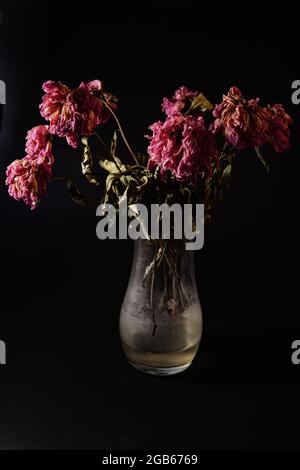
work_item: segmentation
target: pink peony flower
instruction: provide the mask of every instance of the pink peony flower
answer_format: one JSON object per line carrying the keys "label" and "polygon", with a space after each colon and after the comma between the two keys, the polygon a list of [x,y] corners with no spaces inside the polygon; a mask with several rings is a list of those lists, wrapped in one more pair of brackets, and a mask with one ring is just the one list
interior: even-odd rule
{"label": "pink peony flower", "polygon": [[289,127],[293,122],[292,118],[287,114],[281,104],[276,104],[271,107],[266,108],[266,112],[268,113],[268,118],[269,126],[267,134],[268,142],[273,150],[278,153],[281,153],[290,149],[290,131]]}
{"label": "pink peony flower", "polygon": [[27,140],[25,149],[27,155],[36,157],[38,163],[41,163],[50,158],[52,158],[52,147],[51,136],[49,132],[49,126],[45,125],[40,125],[35,127],[28,131],[26,139]]}
{"label": "pink peony flower", "polygon": [[68,87],[58,82],[48,81],[43,84],[42,89],[46,93],[43,97],[42,103],[40,105],[40,111],[43,117],[51,122],[55,123],[62,111],[63,106],[67,98],[71,91]]}
{"label": "pink peony flower", "polygon": [[152,172],[158,164],[160,168],[160,173],[163,179],[169,173],[173,174],[178,180],[195,186],[200,177],[204,178],[212,176],[213,163],[218,164],[218,154],[213,135],[206,128],[204,124],[204,120],[202,116],[186,116],[178,113],[169,115],[165,122],[156,122],[150,128],[152,131],[152,136],[148,136],[150,143],[148,150],[149,156],[148,167]]}
{"label": "pink peony flower", "polygon": [[27,204],[31,206],[31,209],[35,209],[40,199],[46,192],[47,183],[50,181],[52,174],[52,170],[53,158],[48,165],[48,163],[38,163],[37,158],[29,155],[20,160],[16,160],[8,166],[6,173],[7,176],[5,184],[9,186],[8,191],[10,195],[17,200],[23,200]]}
{"label": "pink peony flower", "polygon": [[228,95],[224,95],[222,103],[216,106],[213,113],[215,120],[211,127],[213,133],[221,131],[224,135],[228,143],[238,149],[242,149],[252,147],[261,147],[267,141],[268,119],[268,114],[265,108],[259,107],[259,99],[246,100],[242,95],[240,91],[237,87],[232,87],[229,91]]}
{"label": "pink peony flower", "polygon": [[199,93],[188,90],[185,86],[183,86],[176,90],[174,95],[171,99],[163,98],[162,109],[168,117],[169,116],[176,113],[181,112],[184,108],[189,107],[192,101]]}
{"label": "pink peony flower", "polygon": [[95,80],[88,83],[82,82],[78,88],[71,90],[66,86],[58,82],[50,81],[44,83],[43,89],[46,93],[40,106],[41,115],[50,122],[50,133],[61,137],[65,137],[69,145],[74,148],[78,147],[81,137],[90,135],[94,130],[96,126],[107,121],[111,114],[107,107],[103,104],[100,98],[100,94],[104,97],[113,110],[116,109],[116,105],[111,94],[102,91],[102,84],[99,80]]}

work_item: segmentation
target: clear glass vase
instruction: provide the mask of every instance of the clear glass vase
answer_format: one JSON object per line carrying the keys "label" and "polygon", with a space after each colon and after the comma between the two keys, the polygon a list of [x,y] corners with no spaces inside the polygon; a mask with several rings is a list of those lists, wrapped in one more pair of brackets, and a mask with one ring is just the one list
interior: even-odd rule
{"label": "clear glass vase", "polygon": [[135,243],[132,271],[120,315],[120,333],[123,349],[131,365],[140,371],[151,374],[160,375],[170,375],[184,371],[190,366],[197,352],[202,333],[202,313],[199,301],[194,269],[194,252],[185,250],[185,243],[181,240],[170,240],[150,241],[139,239]]}

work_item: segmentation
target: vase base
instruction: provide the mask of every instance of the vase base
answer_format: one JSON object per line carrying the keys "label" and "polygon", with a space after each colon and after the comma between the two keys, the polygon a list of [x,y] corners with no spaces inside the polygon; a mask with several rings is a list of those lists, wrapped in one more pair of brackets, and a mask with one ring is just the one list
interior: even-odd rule
{"label": "vase base", "polygon": [[164,376],[177,374],[187,369],[193,361],[199,346],[199,342],[190,347],[181,350],[168,352],[163,352],[149,351],[142,349],[136,349],[122,341],[122,345],[127,358],[130,364],[138,370],[142,372],[154,375]]}
{"label": "vase base", "polygon": [[140,372],[157,376],[165,376],[174,375],[182,372],[186,370],[191,364],[191,362],[189,363],[178,366],[170,367],[157,367],[143,364],[139,364],[134,362],[129,361],[130,365],[131,365]]}

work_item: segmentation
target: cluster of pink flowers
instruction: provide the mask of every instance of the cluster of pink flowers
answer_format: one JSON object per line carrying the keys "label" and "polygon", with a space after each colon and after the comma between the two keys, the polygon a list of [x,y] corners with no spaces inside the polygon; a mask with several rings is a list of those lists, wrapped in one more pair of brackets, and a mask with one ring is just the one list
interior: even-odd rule
{"label": "cluster of pink flowers", "polygon": [[[236,86],[231,88],[220,104],[216,105],[213,111],[214,121],[209,128],[205,125],[203,107],[196,105],[201,97],[198,92],[190,90],[183,86],[178,89],[172,97],[163,99],[162,109],[166,116],[164,121],[155,122],[150,128],[152,135],[147,137],[150,142],[148,148],[148,169],[153,172],[159,166],[159,175],[164,180],[171,176],[184,183],[196,187],[200,179],[208,179],[212,177],[214,168],[218,168],[220,163],[216,134],[221,134],[228,145],[239,150],[246,148],[259,148],[268,143],[275,152],[280,153],[289,150],[291,118],[280,104],[264,107],[259,104],[259,98],[246,100]],[[98,79],[87,83],[83,82],[73,90],[60,82],[48,81],[43,85],[44,96],[40,105],[41,115],[48,121],[50,125],[39,125],[28,131],[26,141],[26,156],[22,159],[14,161],[7,169],[6,183],[9,187],[9,194],[17,200],[22,200],[34,209],[45,192],[52,175],[52,168],[54,161],[52,150],[52,135],[64,138],[71,147],[77,148],[82,138],[91,135],[97,126],[106,122],[116,110],[116,98],[104,90],[102,84]]]}
{"label": "cluster of pink flowers", "polygon": [[103,91],[102,83],[97,79],[88,83],[83,82],[74,90],[59,82],[49,81],[43,84],[44,95],[40,108],[41,115],[49,121],[49,125],[39,125],[28,131],[26,141],[26,156],[22,159],[16,160],[7,168],[6,177],[9,194],[17,200],[22,200],[34,209],[42,196],[46,193],[47,183],[51,181],[54,158],[52,152],[52,145],[51,136],[65,137],[70,147],[77,148],[82,137],[91,135],[97,125],[104,123],[110,118],[111,112],[116,110],[115,98],[110,93]]}
{"label": "cluster of pink flowers", "polygon": [[46,192],[47,185],[52,176],[52,166],[54,162],[54,158],[52,152],[52,148],[51,137],[48,126],[40,125],[30,130],[27,135],[26,150],[26,155],[23,159],[16,160],[8,166],[6,173],[6,183],[9,187],[8,190],[10,195],[17,200],[22,200],[33,209],[36,207],[40,199]]}
{"label": "cluster of pink flowers", "polygon": [[290,132],[289,127],[292,122],[291,118],[285,111],[282,105],[278,104],[266,107],[259,106],[259,98],[246,100],[237,87],[232,87],[221,103],[215,106],[213,113],[215,119],[208,130],[205,126],[203,115],[200,110],[189,115],[189,110],[193,100],[199,94],[184,87],[180,87],[171,99],[163,98],[162,109],[167,116],[164,122],[159,121],[150,126],[152,136],[147,136],[150,141],[148,148],[149,158],[148,167],[151,171],[158,165],[160,169],[160,174],[163,179],[169,174],[186,183],[196,185],[199,178],[207,178],[211,177],[214,165],[218,167],[218,153],[214,135],[221,132],[229,145],[240,150],[246,148],[259,148],[268,142],[274,151],[280,153],[289,149]]}
{"label": "cluster of pink flowers", "polygon": [[183,110],[191,103],[192,99],[198,95],[198,92],[190,92],[185,87],[181,87],[175,92],[174,96],[170,99],[165,98],[162,105],[163,110],[167,116],[164,122],[158,121],[149,127],[152,132],[152,136],[147,136],[150,141],[148,148],[149,157],[148,166],[149,170],[153,171],[156,166],[160,166],[160,174],[163,179],[169,174],[172,174],[178,180],[195,186],[200,178],[208,178],[212,176],[213,164],[218,164],[218,153],[214,138],[211,132],[206,128],[203,116],[197,115],[184,114]]}
{"label": "cluster of pink flowers", "polygon": [[292,122],[291,117],[286,113],[281,105],[275,105],[272,107],[260,107],[258,98],[254,99],[246,100],[240,91],[237,87],[232,87],[227,94],[223,96],[223,101],[215,107],[213,114],[216,119],[211,127],[212,133],[223,132],[227,143],[238,149],[261,147],[266,143],[270,144],[274,151],[280,153],[289,149],[289,139],[290,135],[289,126]]}
{"label": "cluster of pink flowers", "polygon": [[82,82],[79,87],[73,90],[58,82],[50,81],[44,83],[43,90],[45,93],[40,108],[41,115],[50,122],[50,133],[61,137],[65,137],[69,145],[74,148],[77,148],[82,136],[87,136],[91,135],[97,125],[105,123],[109,119],[111,112],[99,97],[101,92],[111,109],[116,110],[116,105],[112,96],[108,93],[103,91],[102,83],[97,79],[88,83]]}

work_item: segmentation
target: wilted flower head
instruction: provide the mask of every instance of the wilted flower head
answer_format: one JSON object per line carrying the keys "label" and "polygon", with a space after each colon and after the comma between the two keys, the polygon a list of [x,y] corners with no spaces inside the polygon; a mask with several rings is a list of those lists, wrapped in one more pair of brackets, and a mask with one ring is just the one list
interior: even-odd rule
{"label": "wilted flower head", "polygon": [[99,80],[95,80],[88,83],[82,82],[79,87],[73,90],[58,82],[50,81],[44,83],[43,88],[45,92],[40,108],[41,115],[50,122],[50,132],[60,137],[65,137],[68,143],[71,147],[76,148],[80,141],[81,137],[90,135],[94,130],[96,126],[107,121],[111,114],[109,110],[100,99],[101,94],[113,110],[117,108],[113,96],[102,90],[102,84]]}
{"label": "wilted flower head", "polygon": [[169,115],[175,114],[182,111],[187,108],[191,105],[192,101],[199,93],[195,91],[190,91],[184,86],[178,88],[172,98],[169,99],[164,97],[162,105],[162,109],[168,117]]}
{"label": "wilted flower head", "polygon": [[218,156],[213,135],[205,127],[203,116],[185,116],[179,113],[169,115],[164,122],[156,122],[150,128],[152,131],[152,136],[147,136],[151,142],[148,148],[149,157],[148,167],[152,172],[158,164],[160,168],[160,174],[163,178],[169,173],[173,174],[178,180],[189,184],[196,185],[199,179],[212,176],[213,162],[218,163]]}
{"label": "wilted flower head", "polygon": [[27,155],[36,157],[38,163],[41,163],[45,161],[52,158],[52,147],[51,136],[49,132],[49,126],[45,125],[40,125],[35,127],[28,131],[26,139],[26,146],[25,150]]}
{"label": "wilted flower head", "polygon": [[293,121],[291,117],[287,114],[281,104],[276,104],[272,106],[265,109],[268,114],[268,119],[269,125],[267,135],[268,142],[273,150],[278,153],[281,153],[290,149],[290,131],[289,127]]}
{"label": "wilted flower head", "polygon": [[215,120],[211,127],[212,132],[216,132],[221,131],[224,135],[228,143],[238,149],[242,149],[252,147],[261,147],[267,141],[268,119],[268,114],[265,108],[259,107],[259,99],[254,99],[246,100],[242,95],[240,91],[237,87],[232,87],[229,91],[228,95],[224,95],[222,103],[216,106],[213,113]]}
{"label": "wilted flower head", "polygon": [[28,155],[21,160],[16,160],[8,166],[6,173],[7,176],[5,184],[9,186],[8,191],[10,195],[17,200],[23,200],[27,204],[31,206],[31,209],[35,209],[40,199],[46,192],[47,183],[50,181],[52,174],[52,169],[53,159],[48,163],[38,163],[37,158]]}

